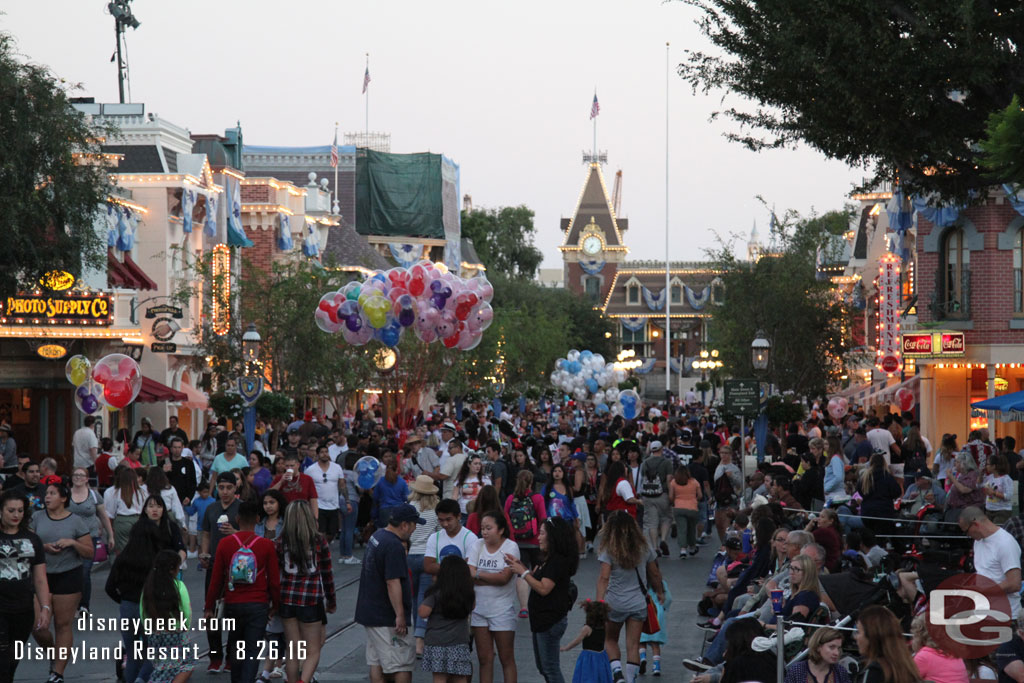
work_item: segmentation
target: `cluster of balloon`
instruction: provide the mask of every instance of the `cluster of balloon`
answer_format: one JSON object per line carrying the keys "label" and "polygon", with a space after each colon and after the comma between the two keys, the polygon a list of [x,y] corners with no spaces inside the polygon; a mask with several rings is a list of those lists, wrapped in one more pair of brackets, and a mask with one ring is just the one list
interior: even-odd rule
{"label": "cluster of balloon", "polygon": [[142,380],[141,369],[135,360],[123,354],[109,354],[93,365],[89,359],[81,355],[72,356],[67,362],[65,368],[66,379],[76,387],[75,396],[76,406],[84,413],[90,415],[100,411],[104,405],[113,410],[123,409],[136,399],[141,388]]}
{"label": "cluster of balloon", "polygon": [[357,478],[357,484],[361,490],[368,490],[372,489],[384,474],[384,467],[374,456],[364,456],[355,462],[354,468]]}
{"label": "cluster of balloon", "polygon": [[917,403],[913,392],[905,387],[898,389],[895,395],[896,402],[902,412],[907,412],[913,409],[914,405]]}
{"label": "cluster of balloon", "polygon": [[849,406],[848,401],[845,397],[834,397],[828,401],[827,408],[829,415],[835,419],[841,419],[847,412]]}
{"label": "cluster of balloon", "polygon": [[590,400],[594,402],[596,412],[602,415],[611,412],[617,414],[616,407],[619,395],[618,384],[626,379],[625,371],[615,369],[612,363],[606,363],[604,357],[588,350],[580,351],[573,349],[568,352],[566,356],[555,361],[555,369],[549,377],[555,387],[581,401]]}
{"label": "cluster of balloon", "polygon": [[335,292],[329,292],[322,297],[315,313],[315,322],[320,329],[331,334],[341,332],[347,343],[358,347],[374,339],[389,347],[396,346],[407,328],[411,328],[418,338],[425,343],[440,341],[447,347],[468,351],[479,345],[483,332],[490,326],[494,314],[490,304],[494,293],[493,287],[483,275],[465,279],[448,270],[444,264],[423,260],[408,268],[395,267],[387,271],[376,271],[363,282],[350,282]]}

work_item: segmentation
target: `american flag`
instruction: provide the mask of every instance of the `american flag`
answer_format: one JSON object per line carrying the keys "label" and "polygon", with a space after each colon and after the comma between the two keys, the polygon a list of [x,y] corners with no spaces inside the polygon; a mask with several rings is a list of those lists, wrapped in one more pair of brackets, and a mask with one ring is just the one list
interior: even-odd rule
{"label": "american flag", "polygon": [[600,107],[597,96],[595,91],[595,93],[590,113],[590,119],[597,117],[600,111]]}
{"label": "american flag", "polygon": [[331,147],[331,167],[336,168],[339,162],[339,158],[337,144],[337,130],[336,132]]}
{"label": "american flag", "polygon": [[365,94],[371,79],[367,65],[366,69],[362,89],[362,94]]}

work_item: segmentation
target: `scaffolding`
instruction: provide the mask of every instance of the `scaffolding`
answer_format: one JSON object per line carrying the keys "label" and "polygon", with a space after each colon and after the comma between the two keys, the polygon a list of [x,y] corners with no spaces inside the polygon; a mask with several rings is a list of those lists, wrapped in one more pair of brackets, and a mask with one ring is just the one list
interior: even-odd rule
{"label": "scaffolding", "polygon": [[357,132],[353,133],[345,133],[344,136],[345,145],[354,146],[358,148],[364,148],[379,152],[390,153],[391,137],[390,133],[372,132]]}

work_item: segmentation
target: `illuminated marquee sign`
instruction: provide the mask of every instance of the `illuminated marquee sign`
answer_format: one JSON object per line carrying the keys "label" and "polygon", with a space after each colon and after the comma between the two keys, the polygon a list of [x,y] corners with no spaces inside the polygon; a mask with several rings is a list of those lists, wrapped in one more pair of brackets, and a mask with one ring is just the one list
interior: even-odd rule
{"label": "illuminated marquee sign", "polygon": [[900,356],[901,346],[899,317],[900,293],[900,260],[897,255],[890,252],[883,255],[879,260],[879,273],[877,281],[878,297],[877,351],[876,365],[881,371],[891,374],[901,371],[902,361]]}
{"label": "illuminated marquee sign", "polygon": [[212,251],[212,281],[211,304],[212,329],[219,337],[227,334],[230,329],[231,260],[230,248],[225,245],[216,245]]}
{"label": "illuminated marquee sign", "polygon": [[942,331],[932,332],[910,332],[902,335],[902,347],[903,355],[908,358],[956,358],[965,356],[966,347],[964,332],[952,331]]}
{"label": "illuminated marquee sign", "polygon": [[110,295],[97,293],[70,293],[56,296],[29,294],[16,295],[0,300],[0,324],[36,326],[41,325],[85,325],[108,326],[113,323],[113,304]]}

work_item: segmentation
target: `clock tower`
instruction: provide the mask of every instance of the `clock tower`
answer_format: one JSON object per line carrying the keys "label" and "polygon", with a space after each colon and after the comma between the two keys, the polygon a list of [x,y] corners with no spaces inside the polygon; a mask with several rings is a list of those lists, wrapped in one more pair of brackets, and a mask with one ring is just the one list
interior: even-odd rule
{"label": "clock tower", "polygon": [[628,229],[628,219],[618,218],[611,203],[599,163],[589,163],[585,181],[572,217],[562,219],[563,242],[559,248],[563,257],[565,286],[572,291],[592,299],[598,306],[604,302],[618,267],[624,262],[629,250],[625,245],[622,234]]}

